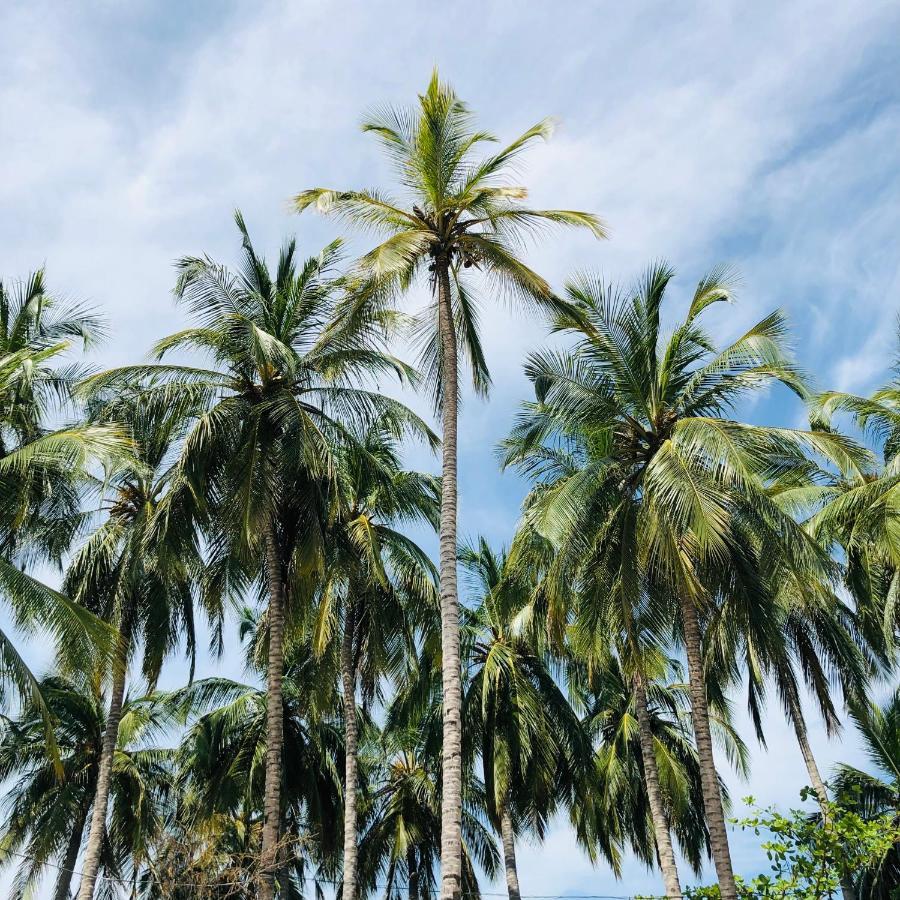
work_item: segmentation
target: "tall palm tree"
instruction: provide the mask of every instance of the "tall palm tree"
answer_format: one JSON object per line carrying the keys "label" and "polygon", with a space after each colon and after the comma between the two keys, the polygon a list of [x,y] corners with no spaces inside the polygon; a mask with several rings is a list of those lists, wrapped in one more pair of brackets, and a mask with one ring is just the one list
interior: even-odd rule
{"label": "tall palm tree", "polygon": [[367,705],[381,697],[382,678],[396,676],[415,647],[418,625],[427,626],[429,615],[436,609],[436,571],[424,551],[397,528],[403,524],[421,522],[436,528],[439,506],[439,482],[435,477],[402,469],[396,438],[375,423],[338,452],[336,486],[341,498],[340,511],[326,532],[326,575],[317,612],[314,641],[317,652],[326,652],[341,614],[340,665],[345,742],[343,900],[355,900],[358,893],[358,714],[356,696],[362,674],[363,699]]}
{"label": "tall palm tree", "polygon": [[[172,811],[173,833],[177,822],[187,846],[194,842],[201,850],[225,828],[229,854],[242,857],[240,863],[232,859],[227,868],[243,868],[257,876],[261,864],[268,724],[266,693],[259,688],[220,677],[201,680],[167,697],[167,707],[185,712],[191,721],[178,752],[177,776],[178,802]],[[283,683],[283,727],[285,754],[279,852],[284,894],[290,897],[304,880],[310,864],[327,879],[339,871],[341,774],[343,750],[334,675],[334,653],[327,659],[316,657],[308,641],[288,643]],[[260,640],[267,641],[263,622],[253,624]],[[179,849],[177,844],[161,847],[164,857]],[[254,878],[248,879],[247,890],[255,895]],[[198,872],[198,883],[207,883],[205,876]],[[232,839],[243,836],[238,847]],[[181,874],[179,882],[190,881]]]}
{"label": "tall palm tree", "polygon": [[[54,900],[69,900],[71,883],[96,789],[106,716],[101,695],[96,689],[56,676],[41,680],[42,693],[53,716],[55,734],[62,770],[61,777],[46,741],[42,711],[29,703],[15,719],[7,719],[0,730],[0,778],[16,779],[4,801],[6,812],[0,831],[7,860],[20,860],[12,892],[13,897],[28,896],[48,866],[55,866]],[[117,879],[141,856],[144,848],[158,831],[171,780],[170,752],[150,744],[165,725],[157,709],[147,697],[124,702],[111,780],[113,824],[104,849],[104,864],[110,878]]]}
{"label": "tall palm tree", "polygon": [[[596,744],[595,759],[597,788],[579,808],[574,823],[581,842],[597,841],[597,822],[608,833],[599,837],[602,845],[614,850],[607,854],[615,871],[619,868],[619,847],[626,844],[648,867],[663,866],[658,821],[661,814],[669,840],[676,839],[682,855],[698,875],[709,852],[709,837],[702,813],[703,804],[699,762],[685,713],[689,708],[689,693],[680,681],[680,666],[658,655],[645,659],[641,668],[643,695],[636,689],[637,683],[618,655],[610,654],[602,663],[581,669],[569,677],[584,709],[584,726]],[[747,750],[732,727],[727,706],[718,707],[713,724],[731,760],[741,772],[746,772]],[[647,776],[648,754],[652,762],[655,780]],[[649,749],[644,731],[649,726]],[[727,805],[727,792],[723,784],[721,789]]]}
{"label": "tall palm tree", "polygon": [[[127,430],[135,445],[135,464],[110,475],[98,489],[105,517],[74,556],[66,572],[64,588],[71,597],[115,627],[117,634],[116,651],[112,661],[110,694],[79,893],[80,900],[91,900],[101,864],[115,759],[129,667],[136,651],[142,649],[142,674],[152,690],[165,658],[184,639],[192,667],[196,646],[194,630],[194,592],[202,570],[201,552],[189,517],[168,503],[175,482],[174,457],[185,426],[181,409],[124,394],[95,393],[89,413],[100,423],[116,423]],[[159,510],[166,510],[167,527],[164,533],[156,527]],[[219,613],[211,608],[213,620]]]}
{"label": "tall palm tree", "polygon": [[117,387],[137,383],[137,396],[157,403],[192,403],[190,426],[178,464],[178,489],[171,491],[173,507],[190,506],[205,535],[209,555],[204,588],[212,596],[245,592],[255,583],[263,585],[267,601],[267,743],[260,896],[265,900],[275,896],[283,768],[283,678],[286,617],[311,604],[323,571],[326,526],[337,499],[334,488],[336,446],[353,439],[347,425],[378,419],[387,433],[430,435],[428,428],[403,405],[359,384],[385,373],[412,378],[413,372],[380,348],[395,317],[372,307],[372,291],[355,289],[336,274],[340,246],[336,242],[301,264],[293,240],[284,244],[274,273],[254,249],[241,214],[235,215],[243,246],[243,262],[237,274],[207,257],[181,259],[176,293],[197,324],[160,341],[154,350],[158,359],[178,350],[198,351],[211,360],[210,368],[166,363],[127,367],[94,378],[95,385]]}
{"label": "tall palm tree", "polygon": [[441,887],[442,898],[458,898],[461,879],[462,701],[457,574],[457,433],[460,355],[469,359],[475,391],[486,394],[490,381],[478,330],[478,306],[469,274],[480,270],[488,289],[506,293],[527,306],[554,308],[559,304],[547,282],[528,267],[517,254],[522,241],[549,224],[587,228],[598,237],[606,236],[601,221],[591,214],[567,210],[534,210],[523,206],[527,189],[509,182],[522,152],[537,140],[550,137],[550,120],[538,123],[500,151],[480,158],[476,154],[493,136],[474,127],[470,110],[434,72],[427,88],[413,108],[384,110],[364,122],[363,129],[376,135],[394,164],[405,197],[398,201],[375,190],[345,191],[317,188],[300,193],[294,201],[298,212],[311,207],[384,235],[386,239],[361,259],[360,268],[382,297],[405,291],[425,271],[433,302],[419,318],[418,332],[422,340],[430,385],[443,418],[442,484],[439,553],[444,703]]}
{"label": "tall palm tree", "polygon": [[[30,575],[27,570],[38,561],[59,565],[82,524],[79,502],[91,467],[117,464],[127,452],[127,441],[118,429],[109,425],[75,424],[51,431],[49,420],[53,416],[72,412],[72,389],[84,369],[64,360],[74,338],[89,348],[103,333],[103,321],[83,307],[58,301],[47,292],[42,269],[20,284],[0,283],[0,593],[9,605],[14,623],[22,630],[51,634],[62,655],[61,662],[72,671],[89,668],[100,650],[106,654],[112,645],[110,631],[90,613]],[[41,698],[38,681],[17,651],[9,635],[0,630],[0,676],[14,685],[18,693],[37,709],[43,709],[49,746],[54,747],[54,734],[48,711]]]}
{"label": "tall palm tree", "polygon": [[[856,811],[865,818],[890,815],[896,821],[900,820],[900,691],[896,691],[882,706],[865,700],[853,700],[850,705],[850,712],[861,738],[870,763],[877,770],[874,774],[846,764],[838,767],[833,783],[838,803]],[[900,847],[894,845],[876,868],[858,873],[854,886],[861,900],[884,900],[896,896],[900,883]]]}
{"label": "tall palm tree", "polygon": [[[371,727],[364,733],[363,754],[369,775],[368,799],[362,814],[364,826],[360,846],[360,884],[371,893],[381,881],[385,897],[400,898],[404,879],[408,900],[425,900],[435,892],[434,878],[441,851],[440,709],[434,702],[427,705],[421,717],[398,716],[394,709],[384,732]],[[499,859],[485,815],[486,800],[483,786],[475,776],[471,766],[466,766],[462,825],[463,883],[466,895],[477,898],[480,893],[475,867],[476,863],[491,879],[499,873]]]}
{"label": "tall palm tree", "polygon": [[574,347],[563,352],[545,351],[530,355],[525,370],[535,386],[536,401],[526,405],[506,447],[504,461],[535,477],[543,485],[527,513],[534,527],[564,550],[562,571],[567,553],[582,559],[616,546],[627,565],[614,567],[629,602],[618,607],[642,609],[652,597],[656,615],[677,623],[687,658],[694,732],[699,756],[704,806],[722,897],[735,900],[736,890],[713,751],[703,647],[704,625],[724,598],[737,590],[757,592],[797,571],[830,577],[831,565],[826,553],[767,495],[766,484],[786,467],[806,464],[806,452],[814,452],[843,465],[864,454],[841,435],[742,424],[729,417],[739,399],[769,383],[781,382],[804,396],[801,378],[782,350],[785,326],[781,313],[772,313],[727,347],[718,351],[699,321],[710,306],[732,296],[724,272],[714,271],[697,285],[686,316],[666,337],[660,332],[662,305],[673,271],[662,262],[651,267],[631,292],[622,293],[587,274],[568,283],[567,294],[575,312],[559,311],[555,327],[574,338]]}
{"label": "tall palm tree", "polygon": [[590,745],[579,720],[554,676],[554,664],[542,626],[534,627],[531,610],[535,584],[509,567],[507,552],[494,552],[483,537],[475,544],[461,547],[460,560],[472,584],[474,606],[464,617],[464,642],[467,646],[464,717],[471,741],[477,746],[485,781],[488,816],[501,839],[508,896],[512,900],[521,898],[516,857],[515,839],[523,826],[542,838],[548,821],[591,763]]}

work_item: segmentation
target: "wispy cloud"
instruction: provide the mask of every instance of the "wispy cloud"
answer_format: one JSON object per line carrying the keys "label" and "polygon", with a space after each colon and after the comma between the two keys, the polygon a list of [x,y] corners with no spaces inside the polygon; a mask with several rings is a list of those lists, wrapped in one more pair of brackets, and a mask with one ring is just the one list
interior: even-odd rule
{"label": "wispy cloud", "polygon": [[[548,113],[563,120],[555,140],[534,152],[524,173],[536,204],[588,208],[609,219],[613,240],[601,245],[584,236],[549,238],[533,249],[532,262],[558,285],[572,269],[590,267],[626,281],[654,257],[666,256],[680,269],[682,291],[708,266],[723,260],[736,262],[744,273],[743,302],[716,314],[721,336],[730,336],[775,305],[785,306],[793,319],[798,355],[827,385],[864,390],[884,377],[900,283],[900,174],[895,159],[900,136],[900,63],[891,40],[900,26],[900,7],[890,2],[705,3],[565,4],[514,1],[483,4],[233,2],[187,6],[96,2],[83,4],[19,3],[6,10],[0,41],[0,273],[11,277],[47,261],[51,285],[99,304],[112,318],[116,337],[101,357],[110,365],[135,357],[180,321],[170,302],[173,258],[201,251],[230,260],[236,249],[230,211],[240,205],[259,241],[274,248],[283,234],[297,230],[306,249],[315,249],[333,232],[329,223],[290,216],[286,198],[304,186],[385,184],[388,174],[372,142],[358,132],[360,114],[377,103],[410,101],[436,62],[488,125],[507,138]],[[462,531],[509,537],[522,485],[497,475],[492,450],[528,389],[520,372],[523,354],[544,339],[542,327],[489,302],[484,313],[485,340],[496,383],[492,405],[467,402],[462,423]],[[593,888],[605,894],[653,886],[635,867],[619,891],[605,872],[591,874],[563,828],[539,857],[523,855],[530,892]],[[749,790],[762,795],[773,779],[792,784],[802,777],[793,746],[774,712],[770,757],[756,768]],[[754,415],[798,416],[774,395]]]}

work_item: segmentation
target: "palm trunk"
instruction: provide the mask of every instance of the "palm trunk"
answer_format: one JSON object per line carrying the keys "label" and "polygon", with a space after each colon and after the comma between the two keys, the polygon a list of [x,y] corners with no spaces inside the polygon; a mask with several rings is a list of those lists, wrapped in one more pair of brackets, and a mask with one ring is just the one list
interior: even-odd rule
{"label": "palm trunk", "polygon": [[643,764],[644,778],[654,830],[655,842],[667,898],[680,898],[682,894],[678,872],[670,835],[668,816],[663,805],[656,758],[643,674],[638,671],[633,678],[633,687],[639,730],[639,738]]}
{"label": "palm trunk", "polygon": [[804,717],[797,697],[791,694],[789,700],[790,716],[801,752],[810,778],[810,782],[815,792],[824,816],[827,815],[829,800],[826,788],[820,773],[809,742]]}
{"label": "palm trunk", "polygon": [[737,892],[732,865],[719,783],[714,759],[702,658],[700,628],[696,608],[690,598],[682,598],[681,604],[689,677],[693,727],[698,755],[704,809],[721,897],[725,900],[736,900]]}
{"label": "palm trunk", "polygon": [[106,822],[114,757],[122,711],[127,667],[126,638],[120,628],[119,649],[114,665],[110,705],[102,740],[96,787],[89,833],[78,894],[78,900],[92,900],[99,870],[101,853],[106,830]]}
{"label": "palm trunk", "polygon": [[[819,770],[809,742],[804,717],[797,697],[791,692],[789,696],[789,701],[790,716],[810,780],[811,785],[815,791],[823,816],[823,821],[827,823],[829,814],[829,799],[826,787]],[[856,894],[855,889],[849,876],[845,873],[841,879],[841,889],[844,900],[856,900]]]}
{"label": "palm trunk", "polygon": [[442,791],[441,808],[441,900],[458,900],[461,893],[462,859],[461,830],[462,804],[461,666],[460,661],[459,606],[457,586],[457,420],[458,388],[456,335],[452,312],[448,260],[445,256],[435,260],[442,362],[443,438],[442,451],[442,478],[439,547],[443,706]]}
{"label": "palm trunk", "polygon": [[87,818],[89,807],[85,806],[77,814],[70,835],[65,854],[61,863],[54,891],[54,900],[69,900],[71,884],[80,849]]}
{"label": "palm trunk", "polygon": [[419,900],[419,881],[415,850],[412,844],[408,844],[406,852],[407,872],[408,900]]}
{"label": "palm trunk", "polygon": [[505,876],[508,896],[508,900],[521,900],[517,869],[515,845],[515,834],[511,814],[506,803],[501,813],[501,836],[503,849]]}
{"label": "palm trunk", "polygon": [[348,601],[340,657],[340,662],[343,691],[343,702],[345,737],[344,829],[344,852],[342,900],[355,900],[358,892],[357,799],[357,717],[355,699],[356,680],[353,653],[356,612],[355,604]]}
{"label": "palm trunk", "polygon": [[278,858],[278,847],[281,813],[281,791],[283,736],[283,699],[282,688],[284,653],[283,648],[285,609],[285,591],[277,536],[274,522],[269,522],[266,535],[266,570],[269,595],[268,618],[269,648],[268,652],[266,746],[263,823],[259,891],[260,900],[273,900],[275,893],[275,880]]}

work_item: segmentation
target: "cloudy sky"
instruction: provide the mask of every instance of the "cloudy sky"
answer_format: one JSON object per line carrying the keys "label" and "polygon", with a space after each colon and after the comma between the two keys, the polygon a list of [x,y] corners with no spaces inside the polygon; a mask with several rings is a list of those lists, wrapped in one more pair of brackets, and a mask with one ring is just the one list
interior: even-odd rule
{"label": "cloudy sky", "polygon": [[[226,262],[237,255],[232,210],[242,208],[258,246],[274,252],[284,236],[295,233],[311,253],[336,234],[329,223],[289,214],[288,198],[306,186],[383,186],[390,177],[373,141],[359,132],[361,114],[377,104],[410,102],[436,64],[489,129],[508,139],[548,114],[560,120],[554,140],[534,150],[524,173],[535,205],[582,208],[600,213],[610,225],[610,242],[561,235],[533,248],[530,261],[557,286],[574,270],[590,268],[627,282],[654,258],[666,257],[679,271],[674,307],[705,269],[724,260],[742,271],[740,302],[711,316],[723,341],[777,305],[789,312],[797,355],[822,386],[864,391],[886,378],[894,349],[900,285],[900,54],[900,2],[689,3],[399,2],[91,2],[68,4],[5,1],[0,18],[0,274],[16,278],[45,263],[53,290],[96,303],[111,320],[113,338],[94,358],[100,366],[140,359],[154,339],[177,328],[181,320],[171,301],[172,261],[180,254],[206,252]],[[490,403],[467,402],[461,426],[461,531],[502,542],[510,538],[524,487],[514,477],[497,475],[492,451],[528,390],[520,371],[523,353],[544,340],[543,328],[498,305],[485,309],[483,328],[495,385]],[[522,884],[525,894],[624,894],[658,889],[657,878],[630,863],[621,882],[581,857],[565,827],[558,826],[545,845],[521,850]],[[753,776],[746,786],[729,776],[735,795],[788,803],[805,777],[798,753],[778,712],[772,711],[767,752],[755,751]],[[762,421],[801,422],[802,409],[774,393],[746,414]],[[823,766],[858,755],[851,731],[831,744],[813,727]],[[762,865],[748,841],[735,836],[735,858],[740,872]],[[174,662],[166,678],[176,683],[185,670]],[[206,669],[240,674],[227,660]]]}

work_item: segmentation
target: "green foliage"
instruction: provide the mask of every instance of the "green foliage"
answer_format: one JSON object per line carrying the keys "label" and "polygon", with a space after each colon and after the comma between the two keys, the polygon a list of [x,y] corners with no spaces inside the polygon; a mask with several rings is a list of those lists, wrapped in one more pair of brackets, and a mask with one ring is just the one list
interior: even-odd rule
{"label": "green foliage", "polygon": [[[395,172],[402,196],[396,198],[375,190],[335,190],[321,187],[303,191],[293,199],[297,212],[312,208],[381,237],[383,241],[357,261],[356,273],[373,296],[386,304],[424,275],[434,285],[438,263],[448,270],[457,347],[470,368],[473,390],[484,396],[491,382],[479,331],[483,287],[493,301],[505,297],[526,308],[553,312],[564,306],[545,279],[528,267],[521,257],[521,248],[554,227],[586,229],[599,239],[606,236],[605,224],[594,214],[571,210],[542,210],[526,207],[527,188],[517,183],[517,167],[524,152],[552,135],[553,123],[548,118],[534,125],[506,146],[489,153],[483,151],[498,141],[494,134],[475,128],[472,112],[435,70],[425,91],[413,107],[376,109],[365,121],[362,129],[378,138]],[[427,387],[438,405],[443,394],[443,350],[438,334],[438,302],[433,292],[432,301],[412,322]]]}
{"label": "green foliage", "polygon": [[[748,816],[735,820],[735,824],[761,838],[761,847],[771,864],[770,872],[747,879],[738,879],[740,896],[748,898],[819,900],[837,895],[844,880],[855,880],[860,873],[877,868],[893,848],[900,844],[900,824],[894,815],[886,814],[867,818],[852,810],[836,804],[830,805],[826,818],[801,809],[793,809],[783,814],[776,807],[758,808],[752,798],[745,798],[751,810]],[[687,888],[686,896],[695,900],[714,900],[719,897],[718,886]],[[801,800],[816,799],[813,790],[806,787],[801,793]]]}
{"label": "green foliage", "polygon": [[[139,652],[150,688],[176,645],[196,656],[195,609],[207,612],[220,651],[229,601],[262,600],[263,613],[244,606],[239,623],[249,683],[214,677],[127,702],[111,757],[112,801],[106,819],[98,814],[89,845],[102,848],[103,889],[148,899],[254,897],[276,866],[283,900],[340,885],[346,726],[359,723],[358,876],[362,896],[423,898],[437,887],[443,805],[460,808],[462,892],[477,898],[479,872],[495,878],[514,837],[543,836],[552,816],[565,810],[584,850],[618,871],[624,849],[671,874],[670,842],[696,873],[712,853],[727,894],[726,789],[713,760],[712,737],[738,772],[746,771],[747,749],[731,724],[731,693],[742,680],[759,740],[769,691],[776,694],[802,745],[821,812],[752,807],[736,824],[759,839],[771,869],[736,885],[742,898],[817,900],[854,892],[860,900],[895,900],[900,894],[900,691],[879,707],[866,696],[871,678],[896,671],[900,631],[900,375],[868,398],[830,391],[814,397],[788,351],[786,318],[775,310],[723,347],[704,328],[709,308],[733,299],[733,274],[719,266],[699,281],[680,319],[667,316],[672,267],[656,262],[624,291],[587,272],[569,279],[562,297],[522,260],[526,244],[557,225],[606,236],[597,216],[572,210],[532,210],[516,175],[523,153],[553,131],[545,119],[505,146],[475,126],[471,111],[436,74],[411,108],[375,110],[363,126],[382,143],[397,176],[397,194],[315,188],[295,197],[296,211],[313,208],[377,235],[378,245],[347,266],[339,239],[304,260],[289,240],[272,267],[256,252],[241,213],[236,213],[242,260],[232,269],[202,255],[179,259],[175,292],[191,323],[154,345],[154,361],[94,374],[66,357],[74,341],[87,348],[105,332],[100,317],[49,294],[42,269],[18,284],[0,283],[0,596],[15,627],[58,644],[58,674],[37,680],[7,634],[0,630],[0,701],[18,704],[0,723],[0,780],[8,781],[0,848],[18,866],[13,895],[27,896],[50,866],[58,868],[57,897],[65,898],[95,800],[107,717],[102,685],[116,647],[120,686]],[[485,540],[456,549],[455,529],[442,528],[442,560],[458,556],[475,592],[462,614],[462,786],[442,766],[457,752],[455,712],[440,692],[455,679],[456,587],[439,589],[437,568],[407,530],[438,527],[442,481],[404,466],[404,441],[440,442],[424,420],[381,388],[383,379],[429,390],[438,408],[460,388],[446,377],[457,349],[480,395],[491,385],[479,328],[481,303],[505,298],[546,314],[564,349],[539,348],[524,361],[534,398],[523,406],[500,456],[532,483],[510,550],[495,554]],[[816,770],[802,711],[805,690],[831,733],[847,710],[868,753],[869,771],[842,764],[832,780],[834,803]],[[740,405],[776,384],[810,405],[810,431],[741,422]],[[411,320],[393,306],[418,281],[427,283],[432,301]],[[403,328],[421,353],[422,373],[392,355],[391,342]],[[62,593],[34,578],[34,566],[67,566]],[[879,454],[838,430],[839,415],[847,416]],[[175,724],[178,748],[159,748],[156,738]],[[721,896],[714,885],[685,891],[698,900]]]}
{"label": "green foliage", "polygon": [[[80,848],[96,785],[105,716],[102,696],[94,684],[72,682],[59,677],[48,677],[40,681],[40,691],[52,718],[53,735],[59,756],[59,772],[47,742],[42,708],[28,702],[17,717],[4,720],[0,726],[0,778],[13,780],[4,799],[4,815],[0,829],[3,864],[16,867],[13,888],[13,897],[29,896],[46,868],[59,859],[71,867],[75,859],[65,862],[67,847]],[[118,878],[143,864],[148,847],[159,835],[172,788],[174,753],[155,745],[159,737],[171,723],[164,706],[151,696],[126,700],[114,759],[111,790],[112,808],[102,865],[105,874]],[[53,869],[57,881],[72,873]]]}

